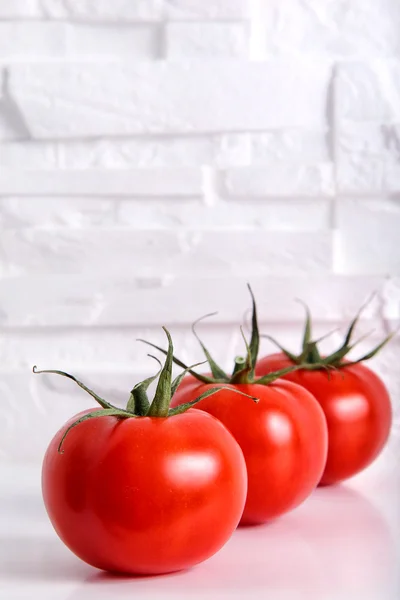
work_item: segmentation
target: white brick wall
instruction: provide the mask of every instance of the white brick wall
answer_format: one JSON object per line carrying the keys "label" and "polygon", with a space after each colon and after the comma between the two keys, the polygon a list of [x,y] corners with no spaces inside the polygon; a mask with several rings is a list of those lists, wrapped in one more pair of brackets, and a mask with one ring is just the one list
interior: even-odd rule
{"label": "white brick wall", "polygon": [[[218,309],[220,314],[203,327],[204,336],[227,367],[242,346],[237,325],[250,305],[245,283],[251,281],[258,298],[261,326],[292,346],[298,344],[303,313],[294,297],[308,301],[316,318],[316,335],[343,324],[374,289],[379,292],[360,326],[360,333],[375,329],[364,349],[397,325],[400,315],[400,5],[396,0],[239,0],[0,0],[0,389],[2,405],[0,424],[0,460],[39,461],[53,432],[68,416],[91,403],[71,382],[30,374],[31,365],[70,369],[121,403],[137,378],[148,374],[153,367],[137,337],[163,341],[160,324],[170,325],[178,353],[190,362],[201,357],[187,325],[200,315]],[[400,416],[399,340],[372,363],[385,377],[392,393],[398,427]],[[326,345],[338,342],[338,333]]]}

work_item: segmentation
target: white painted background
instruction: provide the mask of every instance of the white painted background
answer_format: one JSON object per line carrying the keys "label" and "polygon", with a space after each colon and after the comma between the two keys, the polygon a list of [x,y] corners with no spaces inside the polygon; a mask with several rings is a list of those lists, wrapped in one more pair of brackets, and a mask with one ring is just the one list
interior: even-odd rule
{"label": "white painted background", "polygon": [[[30,374],[31,367],[68,369],[117,402],[125,400],[134,382],[154,368],[137,336],[162,342],[161,323],[171,326],[178,355],[193,363],[201,358],[188,324],[202,314],[219,309],[219,316],[203,327],[204,337],[227,367],[241,347],[238,325],[250,303],[245,282],[251,281],[258,299],[262,329],[297,347],[304,312],[293,300],[298,296],[309,303],[316,318],[316,335],[344,324],[373,290],[379,291],[360,327],[360,333],[375,329],[364,349],[376,342],[399,321],[400,295],[400,1],[391,0],[0,0],[0,456],[2,461],[40,461],[51,435],[70,416],[92,402],[68,380]],[[393,395],[398,432],[400,420],[399,341],[393,343],[372,364],[385,378]],[[395,435],[388,451],[395,460]],[[327,345],[340,342],[337,333]]]}

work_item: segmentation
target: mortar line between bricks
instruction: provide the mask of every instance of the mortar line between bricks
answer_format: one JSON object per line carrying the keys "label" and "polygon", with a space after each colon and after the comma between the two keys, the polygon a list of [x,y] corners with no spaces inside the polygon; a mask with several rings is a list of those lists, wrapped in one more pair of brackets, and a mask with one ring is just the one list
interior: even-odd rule
{"label": "mortar line between bricks", "polygon": [[160,17],[156,19],[116,20],[99,19],[94,20],[86,19],[69,18],[31,17],[24,16],[20,18],[16,17],[9,18],[5,17],[0,17],[0,23],[15,24],[19,24],[23,25],[32,23],[45,25],[62,24],[69,25],[67,24],[97,27],[121,27],[128,28],[145,26],[144,27],[175,24],[190,25],[224,24],[228,25],[245,24],[250,21],[250,17],[237,18],[235,19],[219,18],[177,19],[169,19]]}
{"label": "mortar line between bricks", "polygon": [[[102,323],[86,325],[82,324],[60,325],[20,325],[0,326],[0,332],[7,335],[22,334],[34,335],[38,333],[44,335],[57,333],[58,332],[74,334],[81,331],[90,332],[126,332],[127,330],[134,331],[146,329],[154,331],[161,331],[162,325],[157,322],[141,321],[137,323],[125,322],[113,324]],[[299,318],[266,320],[260,319],[259,322],[260,326],[265,328],[272,327],[289,328],[293,326],[297,328],[299,325],[304,323],[304,319],[300,315]],[[349,319],[341,318],[336,319],[332,318],[325,319],[321,318],[314,318],[313,322],[315,326],[332,326],[343,327],[348,326]],[[240,333],[239,328],[241,320],[228,319],[217,321],[211,326],[209,326],[209,330],[233,328],[235,332]],[[172,320],[168,321],[168,328],[185,331],[192,325],[192,321],[188,319],[180,321]],[[359,323],[361,324],[381,322],[381,318],[379,314],[368,318],[360,318]],[[392,323],[397,324],[399,320],[396,318],[386,318],[386,323],[391,324]]]}
{"label": "mortar line between bricks", "polygon": [[[149,202],[158,202],[164,200],[168,202],[177,201],[181,201],[194,202],[203,198],[201,192],[197,195],[179,193],[179,192],[164,194],[163,196],[152,194],[141,193],[137,195],[133,194],[128,195],[122,194],[87,194],[84,192],[77,192],[73,194],[65,194],[53,192],[36,192],[32,194],[21,192],[3,193],[0,188],[0,200],[4,200],[16,198],[31,198],[33,202],[36,199],[46,198],[54,202],[64,199],[91,199],[100,201],[106,199],[115,202],[122,200],[136,202],[144,201]],[[223,195],[219,194],[218,185],[215,187],[218,201],[230,203],[263,204],[278,202],[287,202],[295,204],[297,202],[310,202],[314,201],[327,202],[333,200],[333,196],[320,194],[312,195],[279,196],[275,195],[265,196],[253,196],[249,195],[237,196]],[[359,198],[372,199],[380,195],[376,194],[370,197],[365,196]],[[346,197],[356,198],[351,194],[345,194]],[[153,174],[157,175],[157,170],[155,169]],[[398,195],[394,199],[399,200]]]}
{"label": "mortar line between bricks", "polygon": [[[44,136],[27,138],[0,140],[0,146],[5,141],[7,144],[29,142],[33,144],[50,143],[70,143],[85,142],[142,141],[153,141],[171,139],[197,139],[217,137],[226,137],[232,135],[242,136],[253,135],[261,135],[267,133],[283,132],[289,130],[297,132],[305,131],[311,133],[315,132],[320,133],[322,128],[312,127],[303,128],[298,126],[287,125],[289,126],[275,128],[249,129],[206,130],[189,132],[179,131],[140,132],[136,132],[125,134],[115,134],[101,133],[94,135],[48,137]],[[22,64],[31,66],[33,63],[24,63]],[[242,166],[252,166],[247,164]]]}

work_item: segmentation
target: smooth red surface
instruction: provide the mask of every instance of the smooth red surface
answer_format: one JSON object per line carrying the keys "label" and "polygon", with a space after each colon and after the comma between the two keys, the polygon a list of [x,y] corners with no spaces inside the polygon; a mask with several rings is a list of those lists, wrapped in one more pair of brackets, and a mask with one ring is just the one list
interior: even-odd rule
{"label": "smooth red surface", "polygon": [[[324,370],[311,371],[300,370],[287,374],[284,378],[302,386],[314,395],[324,411],[327,420],[329,441],[327,463],[320,484],[332,484],[351,477],[369,465],[378,455],[385,445],[390,432],[392,413],[390,400],[386,387],[378,376],[362,363],[337,370],[332,370],[328,373]],[[290,365],[291,361],[283,353],[277,353],[265,357],[258,362],[256,369],[257,376],[261,376]]]}
{"label": "smooth red surface", "polygon": [[77,415],[57,433],[46,452],[42,470],[42,488],[45,505],[53,525],[61,539],[81,559],[100,569],[136,574],[155,574],[183,569],[205,560],[219,550],[229,538],[240,520],[246,496],[247,478],[243,455],[236,441],[220,422],[200,410],[191,409],[185,413],[165,419],[147,417],[118,420],[113,416],[87,420],[71,430],[63,445],[64,454],[58,454],[57,448],[63,433],[68,425],[76,420]]}
{"label": "smooth red surface", "polygon": [[[320,480],[325,464],[327,448],[327,432],[325,419],[322,410],[314,398],[303,388],[283,380],[279,380],[268,386],[253,384],[228,385],[229,388],[235,388],[259,399],[259,404],[255,403],[249,398],[229,390],[224,390],[199,402],[196,407],[217,417],[232,433],[241,447],[245,458],[248,474],[248,493],[241,524],[256,524],[265,522],[294,508],[308,497]],[[173,398],[173,406],[192,400],[214,385],[194,384],[190,378],[177,392]]]}

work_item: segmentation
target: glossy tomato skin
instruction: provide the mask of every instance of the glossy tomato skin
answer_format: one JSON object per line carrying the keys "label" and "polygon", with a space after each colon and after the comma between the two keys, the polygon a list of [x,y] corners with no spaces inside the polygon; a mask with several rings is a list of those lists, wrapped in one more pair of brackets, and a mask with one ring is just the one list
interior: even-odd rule
{"label": "glossy tomato skin", "polygon": [[[294,508],[307,498],[316,486],[324,470],[327,450],[327,432],[325,419],[321,408],[312,396],[303,388],[283,380],[279,380],[268,386],[249,384],[228,385],[228,388],[234,388],[259,399],[257,405],[251,399],[227,389],[201,401],[195,406],[219,419],[231,432],[240,445],[245,458],[248,475],[248,492],[241,524],[261,524]],[[173,406],[192,400],[214,385],[201,384],[196,387],[190,386],[178,390],[173,399]]]}
{"label": "glossy tomato skin", "polygon": [[[333,484],[349,478],[367,467],[378,455],[383,448],[389,436],[392,419],[392,410],[388,392],[380,378],[362,363],[330,371],[329,375],[325,370],[312,371],[300,370],[285,375],[285,379],[289,380],[302,386],[313,394],[322,407],[327,421],[329,442],[327,463],[320,484],[325,485]],[[255,373],[260,376],[293,364],[282,352],[265,357],[258,362]]]}
{"label": "glossy tomato skin", "polygon": [[79,558],[100,569],[131,574],[157,574],[188,568],[210,557],[222,547],[235,529],[241,517],[247,491],[247,477],[244,459],[238,444],[220,422],[199,410],[191,409],[185,413],[167,418],[143,417],[118,420],[113,416],[86,420],[70,431],[63,445],[63,455],[56,450],[67,426],[76,420],[78,414],[58,432],[48,447],[42,468],[42,489],[46,508],[53,525],[61,539]]}

